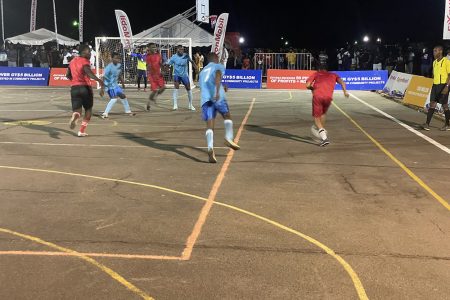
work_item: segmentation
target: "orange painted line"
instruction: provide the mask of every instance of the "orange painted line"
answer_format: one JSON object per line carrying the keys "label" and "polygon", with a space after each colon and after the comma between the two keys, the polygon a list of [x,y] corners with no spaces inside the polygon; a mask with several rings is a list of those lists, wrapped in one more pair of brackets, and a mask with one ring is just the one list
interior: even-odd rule
{"label": "orange painted line", "polygon": [[[186,246],[182,253],[182,260],[189,260],[192,254],[193,248],[197,240],[201,233],[203,225],[205,224],[208,215],[214,202],[219,189],[225,177],[225,175],[229,167],[235,152],[234,150],[230,150],[227,155],[226,159],[213,185],[209,195],[208,199],[202,209],[195,225],[191,234],[187,239]],[[252,111],[256,98],[253,98],[249,108],[242,122],[236,135],[235,142],[238,143],[242,134],[242,133]]]}
{"label": "orange painted line", "polygon": [[42,251],[0,251],[0,255],[14,255],[37,256],[77,256],[82,255],[90,257],[95,257],[118,258],[135,259],[158,260],[182,260],[182,258],[177,256],[167,256],[147,255],[125,254],[98,253],[89,253],[77,252],[77,254],[71,253],[60,252]]}

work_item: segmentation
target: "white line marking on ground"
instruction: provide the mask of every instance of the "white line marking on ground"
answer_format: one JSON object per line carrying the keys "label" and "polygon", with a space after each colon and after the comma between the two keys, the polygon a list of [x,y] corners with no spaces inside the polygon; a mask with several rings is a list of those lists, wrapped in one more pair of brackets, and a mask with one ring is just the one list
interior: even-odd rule
{"label": "white line marking on ground", "polygon": [[[23,145],[44,146],[58,146],[79,147],[103,147],[108,148],[106,147],[119,148],[153,148],[148,146],[142,145],[123,145],[101,144],[79,144],[53,143],[49,143],[17,142],[0,142],[0,144],[13,145]],[[213,147],[216,149],[230,149],[227,147]],[[207,147],[195,147],[193,148],[200,149],[207,149]]]}
{"label": "white line marking on ground", "polygon": [[395,122],[409,131],[413,133],[440,149],[448,154],[450,154],[450,149],[431,138],[423,134],[417,130],[406,124],[400,121],[394,117],[375,107],[354,95],[350,94],[353,98],[370,108],[375,111],[389,119]]}

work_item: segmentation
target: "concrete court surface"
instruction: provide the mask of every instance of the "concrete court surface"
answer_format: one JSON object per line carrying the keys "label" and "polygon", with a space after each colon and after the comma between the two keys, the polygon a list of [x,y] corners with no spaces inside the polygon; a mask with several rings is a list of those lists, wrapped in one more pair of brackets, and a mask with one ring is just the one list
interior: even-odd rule
{"label": "concrete court surface", "polygon": [[[319,148],[311,137],[311,95],[304,91],[232,90],[227,94],[242,151],[231,151],[223,146],[223,121],[218,118],[215,139],[218,164],[208,164],[205,149],[204,128],[198,107],[198,89],[194,94],[197,112],[187,111],[186,92],[180,92],[179,111],[171,112],[171,89],[162,95],[150,113],[143,111],[148,94],[127,90],[135,117],[123,116],[121,104],[117,103],[108,121],[94,116],[88,128],[89,137],[79,138],[68,127],[70,101],[67,89],[1,87],[0,96],[0,299],[374,299],[450,299],[450,177],[449,160],[450,132],[440,132],[441,121],[433,120],[431,132],[416,132],[413,127],[424,122],[425,115],[369,92],[357,92],[353,95],[395,118],[397,123],[354,98],[345,99],[339,91],[334,100],[338,107],[330,107],[327,126],[331,141],[329,147]],[[102,111],[107,101],[96,96],[94,111]]]}

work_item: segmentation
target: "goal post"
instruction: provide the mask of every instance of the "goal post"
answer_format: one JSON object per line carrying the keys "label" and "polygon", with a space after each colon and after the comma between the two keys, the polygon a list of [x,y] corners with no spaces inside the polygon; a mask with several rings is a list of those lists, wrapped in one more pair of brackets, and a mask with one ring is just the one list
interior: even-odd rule
{"label": "goal post", "polygon": [[[185,47],[185,51],[192,60],[193,58],[192,47],[192,38],[132,38],[132,49],[126,49],[124,48],[120,37],[95,37],[95,48],[97,53],[96,68],[96,74],[100,79],[103,75],[103,70],[111,61],[111,53],[116,52],[121,55],[122,65],[122,73],[125,84],[130,87],[137,84],[137,58],[132,56],[131,53],[139,52],[142,48],[145,54],[149,43],[155,43],[164,63],[168,61],[176,52],[177,45],[181,45]],[[173,69],[172,67],[167,71],[163,69],[162,73],[167,85],[169,86],[173,85]],[[189,69],[188,69],[191,86],[194,87],[193,76],[193,69],[191,63],[189,63]]]}

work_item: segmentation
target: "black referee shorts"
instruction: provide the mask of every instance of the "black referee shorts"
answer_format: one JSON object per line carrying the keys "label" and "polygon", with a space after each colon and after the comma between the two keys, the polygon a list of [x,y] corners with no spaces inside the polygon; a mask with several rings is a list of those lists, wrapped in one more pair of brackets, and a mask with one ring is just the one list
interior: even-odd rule
{"label": "black referee shorts", "polygon": [[82,107],[86,110],[92,109],[93,105],[93,91],[91,86],[72,86],[71,89],[71,95],[72,109],[73,111],[81,109]]}
{"label": "black referee shorts", "polygon": [[433,84],[430,97],[430,101],[434,101],[444,105],[444,104],[448,104],[449,96],[449,94],[443,95],[442,94],[442,90],[445,88],[446,84]]}

